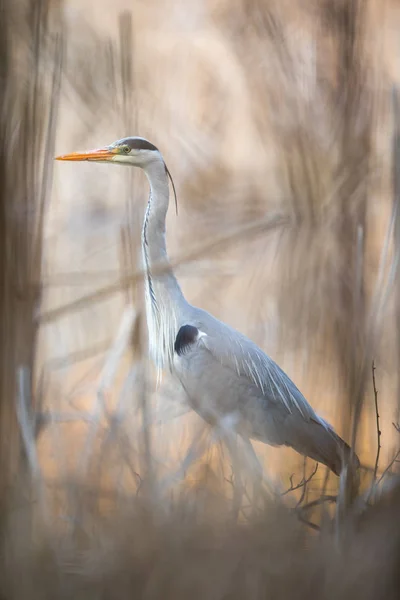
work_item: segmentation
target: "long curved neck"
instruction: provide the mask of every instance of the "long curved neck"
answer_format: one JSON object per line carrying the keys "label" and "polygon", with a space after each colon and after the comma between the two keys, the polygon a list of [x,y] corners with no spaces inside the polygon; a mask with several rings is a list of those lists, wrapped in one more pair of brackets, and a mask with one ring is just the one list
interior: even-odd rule
{"label": "long curved neck", "polygon": [[150,185],[150,193],[142,231],[142,249],[144,266],[146,273],[145,285],[146,299],[146,308],[149,338],[150,353],[158,368],[162,368],[167,364],[172,365],[174,341],[178,330],[179,317],[187,305],[179,285],[175,277],[167,255],[166,242],[166,219],[169,203],[169,186],[164,163],[160,155],[160,160],[155,160],[148,164],[144,169]]}

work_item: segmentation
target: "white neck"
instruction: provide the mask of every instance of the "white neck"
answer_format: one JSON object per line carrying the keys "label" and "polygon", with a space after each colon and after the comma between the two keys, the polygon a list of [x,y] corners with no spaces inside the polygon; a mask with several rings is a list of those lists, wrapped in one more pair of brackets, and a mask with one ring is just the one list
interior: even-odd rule
{"label": "white neck", "polygon": [[142,231],[142,249],[144,266],[146,273],[145,287],[146,297],[146,308],[149,338],[150,353],[157,367],[162,368],[167,364],[172,365],[175,338],[178,330],[179,317],[187,305],[179,285],[175,277],[167,255],[165,234],[166,230],[166,219],[169,203],[169,187],[165,165],[160,154],[160,159],[152,161],[144,169],[150,185],[150,193]]}

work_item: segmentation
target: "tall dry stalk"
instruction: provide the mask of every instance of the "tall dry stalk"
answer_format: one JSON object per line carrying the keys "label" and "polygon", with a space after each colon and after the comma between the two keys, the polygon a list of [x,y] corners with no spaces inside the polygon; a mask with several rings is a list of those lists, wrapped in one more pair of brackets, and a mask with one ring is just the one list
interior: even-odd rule
{"label": "tall dry stalk", "polygon": [[[393,174],[393,217],[395,222],[394,233],[394,261],[397,265],[396,270],[395,305],[396,330],[397,350],[397,361],[400,361],[400,282],[398,262],[400,259],[400,105],[399,90],[394,87],[392,96],[393,102],[393,123],[394,121],[392,170]],[[400,386],[398,392],[396,421],[400,422]]]}
{"label": "tall dry stalk", "polygon": [[[43,258],[43,230],[52,171],[52,158],[59,87],[62,46],[58,17],[59,3],[31,0],[17,3],[2,0],[0,5],[1,19],[1,58],[0,171],[0,226],[1,354],[0,397],[1,459],[0,472],[2,493],[6,492],[10,477],[19,464],[20,450],[26,453],[31,468],[37,467],[34,442],[36,398],[35,385],[38,332],[37,316],[41,301],[41,278]],[[21,446],[21,433],[24,442]]]}

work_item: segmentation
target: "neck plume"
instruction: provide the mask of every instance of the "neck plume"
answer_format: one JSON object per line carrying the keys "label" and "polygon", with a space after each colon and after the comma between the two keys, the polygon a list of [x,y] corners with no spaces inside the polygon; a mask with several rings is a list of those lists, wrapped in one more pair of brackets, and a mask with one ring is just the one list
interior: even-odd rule
{"label": "neck plume", "polygon": [[145,285],[147,321],[148,325],[150,355],[159,369],[167,365],[172,366],[174,342],[178,330],[179,317],[183,312],[186,303],[169,261],[166,246],[166,219],[169,203],[169,185],[165,165],[160,154],[160,159],[153,161],[144,169],[150,185],[150,193],[142,231],[142,249],[144,266],[146,273]]}

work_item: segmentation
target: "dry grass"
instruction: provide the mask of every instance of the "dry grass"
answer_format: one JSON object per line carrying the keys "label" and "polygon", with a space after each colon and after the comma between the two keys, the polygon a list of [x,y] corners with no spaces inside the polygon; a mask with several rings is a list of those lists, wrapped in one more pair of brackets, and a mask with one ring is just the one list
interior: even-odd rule
{"label": "dry grass", "polygon": [[125,503],[120,501],[116,510],[98,513],[89,490],[80,487],[78,497],[81,508],[79,519],[62,521],[58,530],[47,531],[42,525],[33,540],[23,529],[23,509],[14,509],[15,515],[7,532],[6,572],[2,572],[2,591],[5,598],[129,598],[133,597],[184,598],[189,595],[198,598],[310,598],[394,598],[398,596],[399,523],[398,514],[399,491],[397,487],[360,518],[354,518],[342,544],[338,544],[334,535],[329,530],[318,536],[310,536],[302,524],[280,503],[268,503],[264,510],[244,524],[232,523],[225,503],[203,489],[201,494],[188,491],[159,506],[145,492]]}
{"label": "dry grass", "polygon": [[[398,110],[392,94],[397,57],[390,34],[397,17],[395,4],[367,2],[248,0],[195,2],[145,3],[138,0],[108,2],[1,0],[1,66],[0,207],[2,351],[0,408],[2,500],[0,594],[5,598],[212,597],[216,598],[359,597],[397,598],[399,585],[397,566],[400,555],[398,456],[398,367],[398,170]],[[253,496],[253,473],[244,448],[239,471],[246,489],[238,507],[238,486],[224,452],[197,416],[187,410],[182,394],[167,376],[158,390],[147,358],[140,269],[140,228],[147,185],[138,173],[92,165],[63,165],[51,187],[55,129],[57,153],[101,145],[129,133],[147,136],[161,148],[178,188],[180,216],[168,215],[168,244],[174,266],[188,299],[248,334],[283,365],[313,404],[348,439],[354,438],[364,466],[360,483],[345,477],[338,483],[290,452],[254,444],[266,471],[261,495]],[[379,417],[377,423],[371,372],[374,358]],[[377,426],[381,428],[379,464],[376,460]]]}

